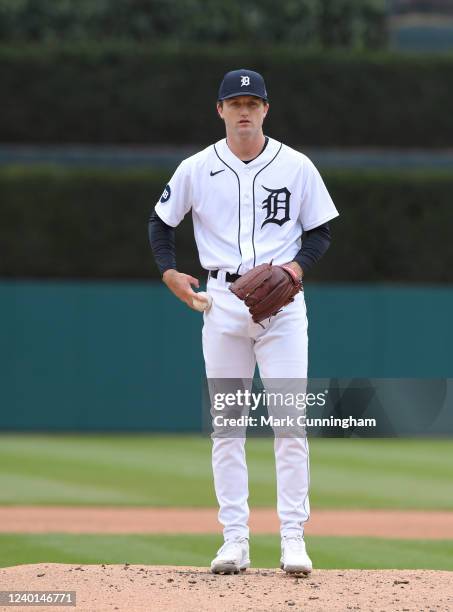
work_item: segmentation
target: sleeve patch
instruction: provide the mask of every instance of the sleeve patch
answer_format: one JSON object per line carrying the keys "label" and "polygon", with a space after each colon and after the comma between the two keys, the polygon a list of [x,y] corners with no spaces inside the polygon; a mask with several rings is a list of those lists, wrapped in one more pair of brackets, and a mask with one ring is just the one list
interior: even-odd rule
{"label": "sleeve patch", "polygon": [[170,184],[167,184],[164,190],[160,199],[160,202],[163,203],[167,202],[170,198],[171,194],[171,189],[169,185]]}

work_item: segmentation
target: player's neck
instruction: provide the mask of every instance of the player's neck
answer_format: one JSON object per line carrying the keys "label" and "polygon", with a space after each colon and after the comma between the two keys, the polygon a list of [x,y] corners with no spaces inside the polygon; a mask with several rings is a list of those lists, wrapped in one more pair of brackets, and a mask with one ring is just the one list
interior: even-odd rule
{"label": "player's neck", "polygon": [[265,143],[265,137],[262,131],[261,133],[252,138],[239,139],[230,134],[227,134],[227,144],[232,153],[241,160],[249,160],[254,158],[259,155],[263,148]]}

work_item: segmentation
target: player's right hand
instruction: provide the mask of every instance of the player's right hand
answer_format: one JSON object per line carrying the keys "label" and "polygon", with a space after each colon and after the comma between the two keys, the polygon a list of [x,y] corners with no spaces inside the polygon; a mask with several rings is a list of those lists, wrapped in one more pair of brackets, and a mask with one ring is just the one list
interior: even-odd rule
{"label": "player's right hand", "polygon": [[199,288],[199,280],[193,276],[183,273],[181,273],[173,269],[169,269],[163,275],[162,280],[173,293],[177,297],[191,308],[193,309],[193,299],[198,295],[193,291],[192,286]]}

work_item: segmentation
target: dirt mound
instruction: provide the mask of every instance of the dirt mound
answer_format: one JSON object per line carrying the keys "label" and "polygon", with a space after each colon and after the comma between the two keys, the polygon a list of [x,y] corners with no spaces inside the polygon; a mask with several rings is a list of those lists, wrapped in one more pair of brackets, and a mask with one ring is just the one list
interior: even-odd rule
{"label": "dirt mound", "polygon": [[[442,611],[453,610],[453,572],[418,570],[316,570],[307,578],[290,577],[280,570],[253,569],[236,576],[214,576],[206,568],[123,565],[85,565],[44,564],[20,566],[0,569],[0,583],[3,590],[76,591],[77,608],[39,607],[42,611],[71,610],[92,612],[111,611],[132,612],[146,610],[173,612],[251,611],[255,612],[305,610],[316,612],[358,610],[363,612]],[[2,611],[8,612],[11,607],[0,607]]]}

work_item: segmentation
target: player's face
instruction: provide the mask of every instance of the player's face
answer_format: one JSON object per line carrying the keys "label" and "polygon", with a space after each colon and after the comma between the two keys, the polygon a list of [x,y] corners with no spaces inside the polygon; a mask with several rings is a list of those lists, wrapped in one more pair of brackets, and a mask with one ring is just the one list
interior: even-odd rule
{"label": "player's face", "polygon": [[218,113],[225,123],[226,131],[230,134],[234,133],[239,137],[249,137],[261,132],[263,122],[268,111],[269,105],[259,98],[247,95],[248,96],[239,96],[224,100],[223,105],[217,104]]}

